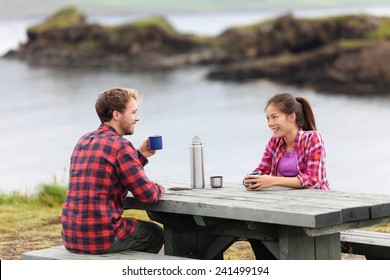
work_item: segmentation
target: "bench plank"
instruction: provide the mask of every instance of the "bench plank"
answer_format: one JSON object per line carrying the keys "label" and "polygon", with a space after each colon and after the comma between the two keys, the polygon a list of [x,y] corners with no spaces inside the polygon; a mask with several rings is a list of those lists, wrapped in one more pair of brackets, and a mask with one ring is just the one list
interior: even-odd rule
{"label": "bench plank", "polygon": [[346,253],[350,253],[362,255],[365,255],[367,259],[390,259],[390,234],[386,233],[368,231],[364,230],[350,230],[342,233],[340,238],[342,246],[342,251]]}
{"label": "bench plank", "polygon": [[133,251],[123,251],[115,253],[95,255],[85,254],[77,254],[70,252],[63,246],[54,247],[38,250],[26,252],[22,254],[21,259],[24,260],[190,260],[187,258],[177,257],[173,256],[156,254],[143,252]]}

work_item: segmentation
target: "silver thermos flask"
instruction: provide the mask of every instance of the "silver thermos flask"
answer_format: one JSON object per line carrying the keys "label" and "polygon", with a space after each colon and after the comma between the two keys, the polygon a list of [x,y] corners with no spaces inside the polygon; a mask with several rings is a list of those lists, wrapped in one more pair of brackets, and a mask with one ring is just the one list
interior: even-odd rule
{"label": "silver thermos flask", "polygon": [[190,146],[190,166],[191,184],[191,188],[193,189],[204,188],[205,186],[204,168],[203,153],[203,145],[199,136],[193,136],[191,145]]}

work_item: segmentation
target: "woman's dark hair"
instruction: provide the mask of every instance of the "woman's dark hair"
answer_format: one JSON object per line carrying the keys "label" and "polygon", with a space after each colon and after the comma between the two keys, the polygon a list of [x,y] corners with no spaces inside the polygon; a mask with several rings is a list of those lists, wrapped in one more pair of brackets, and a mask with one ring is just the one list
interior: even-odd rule
{"label": "woman's dark hair", "polygon": [[271,104],[278,107],[282,112],[288,115],[295,113],[296,115],[296,123],[299,128],[305,131],[311,130],[316,131],[316,127],[314,115],[312,109],[308,100],[303,97],[295,97],[288,93],[278,93],[272,97],[267,101],[266,108],[268,108]]}

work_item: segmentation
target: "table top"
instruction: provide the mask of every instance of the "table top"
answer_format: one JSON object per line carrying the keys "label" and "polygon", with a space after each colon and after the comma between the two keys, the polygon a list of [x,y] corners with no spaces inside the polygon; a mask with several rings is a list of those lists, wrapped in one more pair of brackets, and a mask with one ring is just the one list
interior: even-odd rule
{"label": "table top", "polygon": [[279,187],[274,187],[260,191],[247,191],[241,184],[225,183],[222,188],[212,188],[208,186],[202,189],[190,189],[189,183],[168,183],[162,184],[167,191],[156,205],[147,205],[139,202],[130,196],[125,202],[125,208],[149,210],[161,212],[195,215],[246,221],[276,224],[309,228],[317,228],[335,226],[346,223],[371,220],[386,219],[390,218],[390,195],[385,195],[309,189],[291,189]]}

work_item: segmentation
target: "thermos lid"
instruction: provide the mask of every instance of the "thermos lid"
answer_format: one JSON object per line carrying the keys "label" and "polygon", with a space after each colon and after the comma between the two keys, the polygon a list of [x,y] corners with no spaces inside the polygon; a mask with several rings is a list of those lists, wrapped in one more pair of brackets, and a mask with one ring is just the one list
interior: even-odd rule
{"label": "thermos lid", "polygon": [[192,139],[192,144],[201,144],[201,140],[200,136],[193,136]]}

